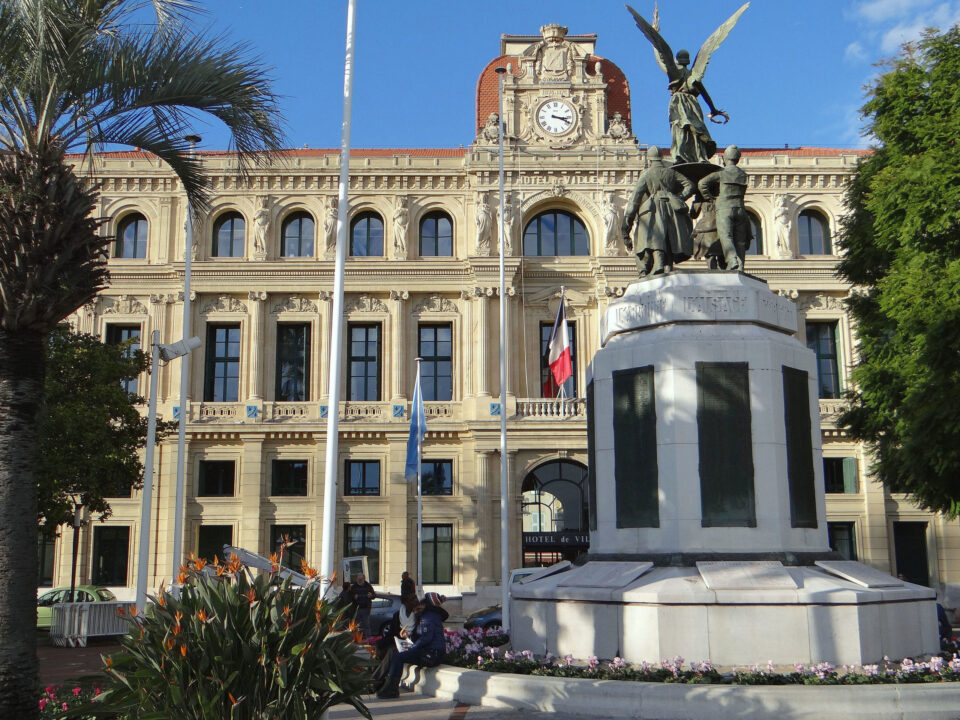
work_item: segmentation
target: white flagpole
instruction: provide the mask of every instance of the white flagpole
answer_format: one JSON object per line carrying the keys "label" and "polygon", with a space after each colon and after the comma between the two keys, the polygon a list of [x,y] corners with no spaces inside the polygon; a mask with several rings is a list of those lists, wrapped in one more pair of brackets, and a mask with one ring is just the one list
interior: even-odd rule
{"label": "white flagpole", "polygon": [[[566,400],[564,383],[561,383],[559,389],[560,405],[561,413],[560,415],[561,419],[565,419],[565,398]],[[562,309],[564,320],[566,319],[565,314],[565,307],[564,303],[565,291],[565,287],[561,284],[561,292],[560,305]],[[565,322],[559,329],[562,331],[566,331]],[[564,342],[568,341],[568,338],[564,337]]]}
{"label": "white flagpole", "polygon": [[[423,431],[419,424],[426,419],[421,415],[418,419],[417,438],[417,590],[423,597],[422,572],[422,439]],[[420,383],[420,368],[422,358],[416,358],[417,368],[416,382],[419,390],[419,403],[413,412],[419,412],[419,404],[422,404],[422,387]]]}
{"label": "white flagpole", "polygon": [[506,425],[507,378],[505,353],[506,337],[506,300],[505,277],[505,235],[507,230],[504,226],[504,156],[503,151],[504,133],[503,106],[503,78],[508,68],[496,67],[499,78],[498,91],[498,116],[499,174],[498,178],[499,192],[499,238],[500,342],[499,352],[500,368],[500,464],[501,536],[500,540],[501,564],[502,626],[504,631],[509,631],[509,573],[509,525],[508,468]]}
{"label": "white flagpole", "polygon": [[322,594],[330,588],[334,571],[334,559],[337,491],[338,439],[341,362],[341,338],[343,330],[343,314],[344,274],[347,234],[349,167],[354,57],[354,40],[356,0],[348,0],[346,35],[346,50],[344,76],[344,95],[338,200],[337,236],[334,282],[331,315],[329,366],[330,370],[326,440],[325,474],[320,571]]}

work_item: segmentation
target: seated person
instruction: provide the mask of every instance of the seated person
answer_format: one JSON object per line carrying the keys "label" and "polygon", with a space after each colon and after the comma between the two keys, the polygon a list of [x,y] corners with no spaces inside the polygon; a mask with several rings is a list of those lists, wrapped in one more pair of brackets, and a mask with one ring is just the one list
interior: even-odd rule
{"label": "seated person", "polygon": [[389,675],[383,687],[377,694],[378,699],[398,698],[400,680],[404,664],[413,664],[428,667],[433,667],[441,663],[446,654],[446,642],[443,629],[443,622],[450,616],[441,606],[446,598],[433,592],[426,594],[422,603],[418,606],[420,617],[411,637],[414,642],[412,647],[395,655],[390,664]]}
{"label": "seated person", "polygon": [[381,659],[373,675],[374,681],[379,682],[387,677],[390,664],[398,649],[395,638],[408,638],[413,632],[417,623],[417,608],[421,606],[416,594],[408,594],[401,598],[401,607],[393,616],[386,630],[380,639],[376,641],[377,657]]}

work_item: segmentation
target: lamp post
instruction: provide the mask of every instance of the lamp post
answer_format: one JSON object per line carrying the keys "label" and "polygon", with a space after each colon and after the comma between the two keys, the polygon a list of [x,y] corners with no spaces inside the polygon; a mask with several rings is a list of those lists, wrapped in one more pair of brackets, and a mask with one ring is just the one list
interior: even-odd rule
{"label": "lamp post", "polygon": [[165,364],[176,358],[187,355],[191,350],[201,346],[199,337],[193,337],[168,345],[163,345],[159,343],[160,331],[155,329],[152,334],[151,351],[150,389],[148,411],[148,432],[144,463],[145,467],[142,495],[140,537],[138,551],[138,560],[136,598],[137,607],[140,612],[144,609],[146,598],[148,555],[152,501],[153,475],[157,417],[158,361],[162,360]]}
{"label": "lamp post", "polygon": [[72,562],[70,592],[68,602],[75,602],[75,593],[77,569],[79,545],[79,533],[83,523],[84,505],[76,499],[74,516],[72,524],[73,532]]}
{"label": "lamp post", "polygon": [[[176,578],[182,555],[184,500],[185,448],[185,438],[188,409],[187,400],[189,381],[189,362],[184,362],[181,366],[179,397],[179,417],[176,474],[176,488],[172,564],[172,577]],[[190,335],[191,321],[191,264],[193,248],[193,205],[188,201],[185,229],[183,307],[182,332],[185,338]],[[183,139],[190,144],[190,158],[195,159],[195,145],[201,141],[201,136],[194,134],[188,134]]]}

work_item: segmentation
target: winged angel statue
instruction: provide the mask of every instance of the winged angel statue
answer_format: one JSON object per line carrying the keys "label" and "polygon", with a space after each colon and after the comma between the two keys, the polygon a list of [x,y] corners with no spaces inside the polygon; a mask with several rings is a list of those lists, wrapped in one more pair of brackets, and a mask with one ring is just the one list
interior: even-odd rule
{"label": "winged angel statue", "polygon": [[657,62],[669,78],[668,88],[671,94],[669,109],[672,139],[671,152],[675,163],[706,162],[715,154],[716,146],[704,121],[703,113],[698,98],[702,96],[710,109],[709,118],[712,122],[725,123],[730,119],[726,112],[716,109],[702,82],[709,61],[714,51],[720,46],[748,6],[748,2],[743,5],[708,37],[695,57],[692,68],[688,68],[691,59],[687,50],[677,51],[675,62],[671,48],[659,33],[657,28],[649,23],[627,4],[627,8],[633,16],[639,29],[652,44]]}

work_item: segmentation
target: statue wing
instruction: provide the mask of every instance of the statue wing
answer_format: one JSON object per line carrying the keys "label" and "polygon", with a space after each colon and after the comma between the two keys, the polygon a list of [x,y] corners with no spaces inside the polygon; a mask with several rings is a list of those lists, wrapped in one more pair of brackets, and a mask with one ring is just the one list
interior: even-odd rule
{"label": "statue wing", "polygon": [[720,46],[735,25],[742,14],[748,7],[750,3],[746,2],[708,37],[699,50],[693,64],[690,76],[690,81],[701,81],[705,74],[706,68],[714,51]]}
{"label": "statue wing", "polygon": [[675,62],[671,48],[655,28],[651,25],[630,6],[626,5],[627,10],[633,15],[637,26],[653,46],[654,54],[658,64],[671,81],[679,78],[680,74]]}

